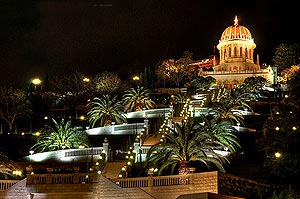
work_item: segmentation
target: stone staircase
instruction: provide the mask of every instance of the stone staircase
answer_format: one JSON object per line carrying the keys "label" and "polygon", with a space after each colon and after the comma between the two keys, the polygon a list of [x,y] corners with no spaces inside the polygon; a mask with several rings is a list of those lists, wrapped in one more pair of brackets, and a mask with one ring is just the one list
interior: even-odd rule
{"label": "stone staircase", "polygon": [[113,162],[106,162],[105,166],[102,172],[102,175],[107,178],[110,179],[117,179],[122,168],[123,167],[126,165],[127,161],[117,161]]}

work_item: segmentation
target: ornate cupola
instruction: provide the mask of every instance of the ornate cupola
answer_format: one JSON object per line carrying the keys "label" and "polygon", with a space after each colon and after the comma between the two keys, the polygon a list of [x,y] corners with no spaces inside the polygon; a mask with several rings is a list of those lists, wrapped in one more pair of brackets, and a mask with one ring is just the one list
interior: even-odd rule
{"label": "ornate cupola", "polygon": [[219,51],[220,57],[220,66],[214,69],[221,70],[232,70],[232,68],[227,66],[228,64],[233,63],[245,63],[252,64],[251,69],[246,66],[247,65],[243,66],[239,64],[239,66],[237,70],[256,70],[260,68],[253,67],[254,62],[253,57],[254,50],[256,46],[249,30],[245,27],[238,24],[238,19],[235,15],[234,24],[226,28],[222,34],[217,47]]}

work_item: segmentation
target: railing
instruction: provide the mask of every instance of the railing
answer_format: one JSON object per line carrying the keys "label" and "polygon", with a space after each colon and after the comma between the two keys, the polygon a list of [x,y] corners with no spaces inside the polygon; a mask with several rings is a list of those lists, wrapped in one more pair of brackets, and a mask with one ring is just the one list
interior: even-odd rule
{"label": "railing", "polygon": [[65,152],[65,157],[75,156],[79,156],[94,155],[100,155],[103,151],[103,147],[96,147],[92,148],[89,148],[79,149],[68,151]]}
{"label": "railing", "polygon": [[133,134],[140,133],[143,128],[145,124],[146,123],[132,123],[130,124],[115,125],[100,127],[98,127],[86,130],[86,133],[89,135],[112,135]]}
{"label": "railing", "polygon": [[267,69],[264,69],[260,70],[251,70],[235,71],[205,71],[204,70],[203,75],[217,75],[232,74],[261,74],[268,73],[268,70]]}
{"label": "railing", "polygon": [[20,181],[21,180],[0,180],[0,192],[2,190],[6,190],[10,188],[12,186]]}
{"label": "railing", "polygon": [[[123,188],[145,187],[149,187],[156,186],[154,187],[162,186],[183,185],[192,184],[192,173],[187,175],[182,175],[162,176],[158,176],[154,177],[154,176],[134,178],[128,178],[112,179],[116,184]],[[94,173],[75,173],[71,174],[27,174],[27,184],[78,184],[93,183],[97,182],[99,175]],[[6,180],[7,184],[2,186],[6,189],[19,181],[11,181],[10,184]]]}
{"label": "railing", "polygon": [[189,175],[178,175],[166,176],[152,177],[154,176],[135,178],[123,178],[111,180],[114,182],[118,185],[123,188],[127,188],[144,187],[155,187],[164,186],[183,185],[187,185],[192,184],[192,179],[191,175],[187,174]]}
{"label": "railing", "polygon": [[127,130],[133,130],[134,133],[136,131],[134,130],[140,129],[144,127],[144,123],[137,123],[135,124],[118,125],[115,125],[113,129],[114,131]]}
{"label": "railing", "polygon": [[51,160],[55,160],[56,162],[60,162],[85,161],[87,157],[92,155],[99,156],[105,151],[106,155],[108,150],[104,150],[106,149],[102,147],[93,147],[91,148],[86,148],[72,149],[68,149],[52,151],[45,152],[32,154],[27,156],[23,158],[24,161],[37,162],[43,162]]}
{"label": "railing", "polygon": [[27,184],[78,184],[93,183],[97,181],[97,174],[91,173],[75,173],[73,174],[32,174],[34,175],[28,174],[27,177]]}

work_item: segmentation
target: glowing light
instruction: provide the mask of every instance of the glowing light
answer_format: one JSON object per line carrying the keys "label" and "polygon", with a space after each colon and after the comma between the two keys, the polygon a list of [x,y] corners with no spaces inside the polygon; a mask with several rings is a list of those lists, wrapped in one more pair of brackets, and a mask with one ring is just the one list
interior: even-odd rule
{"label": "glowing light", "polygon": [[90,82],[90,79],[86,77],[83,79],[83,82]]}
{"label": "glowing light", "polygon": [[234,23],[235,26],[239,25],[238,24],[238,20],[237,16],[235,16]]}
{"label": "glowing light", "polygon": [[14,175],[21,176],[22,175],[22,171],[17,170],[12,172]]}
{"label": "glowing light", "polygon": [[41,84],[41,80],[38,78],[36,78],[32,80],[32,82],[34,85],[38,85]]}
{"label": "glowing light", "polygon": [[86,118],[84,116],[80,116],[80,120],[84,120]]}
{"label": "glowing light", "polygon": [[278,131],[281,129],[279,127],[275,127],[275,130]]}
{"label": "glowing light", "polygon": [[293,126],[292,129],[293,130],[297,130],[297,127]]}
{"label": "glowing light", "polygon": [[36,136],[40,136],[41,133],[40,132],[36,132],[35,135]]}
{"label": "glowing light", "polygon": [[276,158],[280,158],[281,157],[281,153],[277,152],[276,151],[275,156]]}
{"label": "glowing light", "polygon": [[139,76],[135,76],[132,78],[135,82],[136,81],[140,80]]}

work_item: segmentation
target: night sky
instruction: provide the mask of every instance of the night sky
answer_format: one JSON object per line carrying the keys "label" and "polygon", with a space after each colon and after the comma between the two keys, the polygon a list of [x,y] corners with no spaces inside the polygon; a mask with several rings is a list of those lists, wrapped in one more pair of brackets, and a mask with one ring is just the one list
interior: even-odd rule
{"label": "night sky", "polygon": [[87,74],[94,74],[109,71],[116,73],[125,79],[137,71],[142,71],[144,67],[154,67],[158,62],[168,58],[179,58],[186,49],[194,54],[194,59],[204,59],[213,54],[213,46],[218,44],[221,34],[228,26],[232,25],[236,14],[239,19],[239,24],[249,29],[257,46],[254,52],[259,54],[261,63],[271,64],[271,60],[276,47],[281,43],[300,43],[298,27],[299,13],[297,2],[276,0],[245,1],[211,0],[207,1],[167,0],[117,0],[113,1],[91,0],[18,0],[0,0],[0,85],[26,85],[30,79],[37,76],[43,79],[47,73],[50,78],[57,74],[69,73],[77,71]]}

